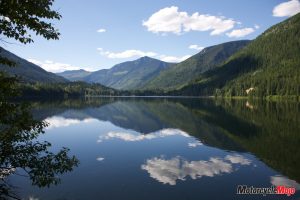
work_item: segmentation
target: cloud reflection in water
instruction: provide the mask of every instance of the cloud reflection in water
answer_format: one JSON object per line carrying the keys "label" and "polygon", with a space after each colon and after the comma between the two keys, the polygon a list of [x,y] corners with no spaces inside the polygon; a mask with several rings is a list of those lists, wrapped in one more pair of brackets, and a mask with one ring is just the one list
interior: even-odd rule
{"label": "cloud reflection in water", "polygon": [[87,118],[82,120],[70,118],[66,118],[59,116],[53,116],[55,117],[50,117],[45,119],[46,122],[49,123],[48,127],[46,127],[46,129],[50,129],[54,128],[65,127],[76,124],[83,123],[89,123],[95,121],[96,119],[91,118]]}
{"label": "cloud reflection in water", "polygon": [[283,186],[281,185],[288,187],[295,187],[296,190],[300,190],[300,184],[293,180],[287,178],[283,176],[278,175],[276,176],[272,176],[270,177],[271,181],[270,181],[272,185],[279,186]]}
{"label": "cloud reflection in water", "polygon": [[187,133],[178,129],[163,129],[152,133],[146,134],[137,134],[122,132],[117,132],[111,131],[104,135],[100,135],[97,141],[98,142],[102,142],[103,140],[118,139],[129,142],[133,142],[145,140],[150,140],[158,138],[163,138],[163,137],[179,135],[185,137],[190,137]]}
{"label": "cloud reflection in water", "polygon": [[175,185],[177,180],[186,180],[187,177],[191,177],[193,179],[198,179],[204,176],[213,177],[217,175],[233,173],[234,169],[234,165],[232,164],[248,165],[252,162],[240,155],[235,154],[233,155],[228,155],[223,159],[215,157],[212,157],[208,160],[188,161],[180,157],[176,157],[169,159],[165,159],[162,157],[155,157],[147,160],[146,163],[141,166],[142,169],[147,171],[151,177],[164,184]]}

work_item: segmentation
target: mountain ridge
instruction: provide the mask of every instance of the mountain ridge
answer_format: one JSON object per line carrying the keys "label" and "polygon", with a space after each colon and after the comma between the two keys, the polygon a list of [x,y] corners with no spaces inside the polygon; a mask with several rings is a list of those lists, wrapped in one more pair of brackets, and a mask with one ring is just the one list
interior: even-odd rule
{"label": "mountain ridge", "polygon": [[187,84],[197,78],[201,74],[216,67],[224,62],[232,55],[250,43],[250,40],[239,40],[237,41],[232,41],[219,44],[211,46],[205,48],[201,51],[182,62],[176,64],[170,68],[161,72],[158,76],[153,78],[143,89],[162,89],[167,90],[179,88]]}
{"label": "mountain ridge", "polygon": [[91,74],[92,72],[84,70],[85,69],[80,69],[78,70],[68,70],[58,73],[56,73],[56,74],[65,78],[71,81],[83,81],[85,77]]}
{"label": "mountain ridge", "polygon": [[[119,89],[127,90],[134,89],[139,89],[155,76],[165,69],[174,64],[172,63],[165,62],[157,59],[145,56],[135,60],[123,62],[115,65],[109,69],[103,69],[93,72],[86,76],[83,77],[79,80],[85,81],[91,83],[99,83],[112,88]],[[66,78],[68,77],[61,73],[60,74]]]}
{"label": "mountain ridge", "polygon": [[198,79],[191,84],[179,90],[171,92],[174,94],[195,95],[239,96],[257,96],[261,97],[277,95],[281,96],[292,95],[300,96],[300,42],[300,13],[290,18],[271,27],[259,36],[243,49],[235,54],[221,66],[215,69],[202,74]]}
{"label": "mountain ridge", "polygon": [[27,82],[31,82],[56,83],[63,83],[68,82],[68,80],[64,78],[53,73],[47,71],[38,66],[8,51],[1,47],[0,48],[0,53],[1,57],[6,58],[16,63],[16,66],[10,67],[6,65],[0,64],[0,71],[7,73],[11,76],[16,76],[20,77],[21,80]]}

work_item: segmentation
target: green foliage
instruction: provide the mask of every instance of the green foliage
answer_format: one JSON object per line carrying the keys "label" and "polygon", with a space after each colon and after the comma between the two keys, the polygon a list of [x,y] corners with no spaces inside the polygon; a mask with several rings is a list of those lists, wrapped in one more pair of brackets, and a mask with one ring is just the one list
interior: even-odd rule
{"label": "green foliage", "polygon": [[[287,96],[292,95],[299,96],[300,94],[300,39],[300,13],[287,20],[272,27],[265,32],[252,42],[245,48],[235,54],[223,65],[217,68],[203,74],[193,83],[173,93],[177,94],[200,95],[214,95],[215,91],[219,93],[215,95],[232,96],[250,96],[263,97],[273,95]],[[247,93],[249,88],[253,88]],[[221,89],[221,91],[215,89]]]}
{"label": "green foliage", "polygon": [[89,95],[93,96],[94,95],[117,95],[118,93],[116,90],[106,87],[100,84],[91,84],[83,82],[56,83],[56,84],[47,83],[43,83],[37,82],[38,83],[33,83],[19,84],[19,88],[21,89],[22,93],[22,99],[27,98],[56,99],[73,98],[84,97],[85,95]]}
{"label": "green foliage", "polygon": [[175,89],[179,88],[189,83],[195,79],[201,74],[207,71],[215,68],[220,65],[225,61],[232,55],[247,45],[250,41],[243,40],[239,41],[229,42],[209,47],[205,48],[200,52],[184,61],[177,64],[163,71],[157,76],[152,79],[148,84],[146,84],[144,88],[149,89],[156,89],[158,88],[166,90]]}
{"label": "green foliage", "polygon": [[0,0],[0,34],[5,36],[9,38],[13,38],[18,41],[25,44],[33,41],[32,37],[29,31],[32,31],[38,35],[40,35],[47,39],[58,39],[59,33],[48,20],[51,19],[59,19],[62,17],[58,12],[51,10],[54,0],[16,0]]}
{"label": "green foliage", "polygon": [[59,73],[56,74],[60,76],[61,76],[71,81],[84,81],[85,78],[93,72],[89,72],[82,69],[79,70],[70,70]]}
{"label": "green foliage", "polygon": [[171,63],[164,62],[159,60],[148,57],[143,57],[134,61],[130,61],[118,64],[114,66],[110,69],[105,69],[93,72],[89,75],[82,78],[75,80],[81,80],[92,83],[98,83],[117,89],[127,90],[131,89],[132,90],[141,88],[150,80],[154,77],[158,75],[161,71],[171,66]]}
{"label": "green foliage", "polygon": [[6,178],[11,174],[16,172],[20,173],[23,169],[23,174],[25,173],[32,182],[32,184],[41,187],[43,187],[59,183],[60,180],[57,175],[72,171],[74,167],[78,165],[79,161],[74,156],[69,157],[68,153],[69,149],[63,148],[56,153],[50,152],[49,149],[52,145],[48,142],[41,142],[37,140],[38,136],[44,133],[44,128],[48,125],[43,121],[34,120],[30,113],[30,108],[25,104],[13,103],[8,100],[17,95],[19,91],[17,84],[16,79],[5,76],[3,73],[0,73],[0,81],[1,85],[0,90],[0,108],[1,112],[0,119],[0,193],[0,199],[11,198],[18,199],[17,195],[12,190],[13,187],[7,183]]}

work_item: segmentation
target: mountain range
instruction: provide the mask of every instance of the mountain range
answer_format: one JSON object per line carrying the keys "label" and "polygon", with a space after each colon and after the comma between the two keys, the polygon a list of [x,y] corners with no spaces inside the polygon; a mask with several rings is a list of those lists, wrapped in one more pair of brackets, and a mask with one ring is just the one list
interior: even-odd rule
{"label": "mountain range", "polygon": [[300,14],[298,14],[272,27],[252,41],[246,40],[234,41],[207,47],[200,52],[180,63],[169,63],[148,57],[143,57],[133,61],[129,61],[118,64],[109,69],[103,69],[93,72],[82,70],[65,71],[56,75],[46,71],[39,67],[1,48],[0,56],[8,58],[16,62],[18,67],[8,67],[0,64],[0,71],[5,71],[12,75],[16,75],[21,76],[24,81],[33,82],[53,82],[82,81],[90,83],[99,83],[116,89],[127,90],[164,91],[164,94],[175,95],[192,95],[245,96],[249,95],[258,96],[281,95],[292,95],[299,96],[300,90]]}
{"label": "mountain range", "polygon": [[91,83],[99,83],[112,88],[125,90],[146,89],[164,89],[162,90],[171,89],[175,89],[187,84],[198,77],[200,74],[212,69],[224,62],[232,55],[247,45],[251,41],[247,40],[243,40],[239,41],[234,41],[221,44],[205,48],[200,52],[184,61],[177,64],[164,62],[150,57],[143,57],[133,61],[130,61],[118,64],[109,69],[104,69],[94,72],[88,72],[83,70],[67,71],[57,74],[71,81],[83,81]]}
{"label": "mountain range", "polygon": [[248,40],[242,40],[240,41],[234,41],[212,46],[205,48],[201,51],[195,55],[173,66],[168,69],[163,71],[157,76],[148,83],[145,87],[145,89],[156,89],[158,88],[166,90],[167,89],[176,89],[181,87],[187,84],[197,78],[201,74],[207,71],[215,68],[227,60],[231,56],[251,42]]}
{"label": "mountain range", "polygon": [[71,81],[84,81],[84,78],[91,74],[92,72],[87,71],[82,69],[78,70],[69,70],[62,72],[56,74],[60,76],[61,76]]}
{"label": "mountain range", "polygon": [[14,62],[15,63],[15,67],[9,67],[0,63],[0,71],[6,72],[7,73],[12,76],[18,76],[22,81],[29,82],[33,82],[54,83],[61,83],[68,82],[68,80],[62,77],[50,72],[48,72],[40,67],[26,60],[21,58],[10,52],[1,47],[0,48],[0,56],[4,58],[6,58]]}
{"label": "mountain range", "polygon": [[168,68],[174,64],[169,63],[145,56],[136,60],[124,62],[116,65],[109,69],[104,69],[93,72],[88,72],[80,70],[74,71],[67,71],[57,74],[64,77],[72,81],[77,80],[83,81],[91,83],[99,83],[112,88],[119,89],[127,90],[134,89],[139,89],[143,87],[151,80],[155,77],[162,71]]}
{"label": "mountain range", "polygon": [[276,95],[283,96],[300,96],[300,13],[280,23],[271,27],[242,49],[229,58],[224,64],[216,68],[202,74],[192,83],[176,91],[172,91],[173,95],[179,94],[182,95],[206,95],[235,96],[245,96],[249,95],[262,97],[265,96],[272,96]]}

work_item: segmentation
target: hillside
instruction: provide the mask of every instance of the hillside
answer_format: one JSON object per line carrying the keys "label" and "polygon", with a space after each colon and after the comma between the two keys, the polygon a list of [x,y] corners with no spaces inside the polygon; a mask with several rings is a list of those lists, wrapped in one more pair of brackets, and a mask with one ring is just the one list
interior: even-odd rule
{"label": "hillside", "polygon": [[142,57],[142,58],[132,61],[121,63],[114,66],[110,69],[105,69],[94,72],[84,78],[84,81],[92,83],[98,83],[117,89],[137,89],[142,87],[150,80],[154,77],[158,75],[161,71],[167,68],[173,64],[148,57]]}
{"label": "hillside", "polygon": [[78,70],[72,70],[61,72],[62,73],[57,73],[57,75],[61,76],[71,81],[83,81],[85,77],[86,77],[92,73],[93,72],[86,71],[82,69]]}
{"label": "hillside", "polygon": [[13,67],[9,67],[5,65],[1,64],[0,65],[0,71],[6,72],[10,75],[16,75],[20,77],[23,81],[28,82],[33,82],[54,83],[59,83],[68,82],[68,80],[53,73],[45,71],[45,70],[38,66],[28,61],[17,56],[1,47],[0,48],[0,53],[1,57],[3,57],[15,62],[17,66]]}
{"label": "hillside", "polygon": [[225,96],[244,96],[248,95],[257,96],[282,95],[300,95],[300,14],[298,14],[270,28],[258,37],[246,47],[234,55],[222,66],[203,74],[193,83],[179,90],[171,92],[173,94],[198,95],[213,95],[213,94]]}
{"label": "hillside", "polygon": [[209,47],[205,48],[200,52],[184,61],[175,65],[168,69],[163,71],[156,77],[147,84],[144,88],[149,89],[154,89],[158,88],[165,89],[173,89],[181,87],[186,84],[190,82],[196,78],[201,74],[216,67],[221,64],[225,61],[232,55],[247,45],[250,41],[246,40],[237,41],[229,42]]}

